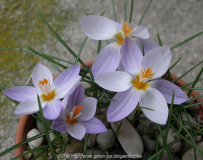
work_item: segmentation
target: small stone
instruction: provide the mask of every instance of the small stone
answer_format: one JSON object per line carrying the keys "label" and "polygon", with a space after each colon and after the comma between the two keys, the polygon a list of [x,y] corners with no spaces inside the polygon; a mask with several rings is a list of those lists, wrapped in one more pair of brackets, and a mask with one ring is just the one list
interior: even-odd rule
{"label": "small stone", "polygon": [[156,134],[155,130],[150,129],[146,127],[144,127],[143,132],[144,135],[150,135],[151,137],[155,137],[156,135]]}
{"label": "small stone", "polygon": [[136,113],[136,109],[134,109],[128,116],[128,117],[131,121],[134,117]]}
{"label": "small stone", "polygon": [[[94,157],[93,155],[94,159],[99,160],[104,160],[106,156],[105,157],[105,153],[101,150],[94,150]],[[87,158],[89,160],[93,158],[91,158],[92,154],[92,150],[87,150],[86,153],[86,155],[90,156]]]}
{"label": "small stone", "polygon": [[121,145],[125,152],[129,155],[138,154],[142,154],[144,149],[142,140],[140,136],[134,127],[128,120],[124,119],[123,120],[116,122],[112,122],[111,125],[114,132],[115,133],[116,133],[121,122],[123,121],[122,125],[121,125],[117,139],[118,139]]}
{"label": "small stone", "polygon": [[[37,148],[41,145],[43,141],[43,137],[39,137],[41,138],[38,138],[30,142],[28,142],[29,147],[32,149]],[[33,128],[33,129],[29,131],[27,135],[27,139],[28,139],[40,134],[40,133],[37,129]]]}
{"label": "small stone", "polygon": [[144,146],[144,149],[147,151],[152,152],[156,150],[156,141],[152,139],[151,138],[149,135],[143,135],[142,138]]}
{"label": "small stone", "polygon": [[48,154],[49,157],[52,157],[52,153],[50,151]]}
{"label": "small stone", "polygon": [[[165,150],[164,150],[162,158],[162,160],[171,160],[169,156],[167,151]],[[173,153],[171,153],[173,160],[181,160]]]}
{"label": "small stone", "polygon": [[81,82],[78,84],[82,84],[84,88],[85,89],[90,88],[92,85],[86,82]]}
{"label": "small stone", "polygon": [[143,132],[145,127],[140,123],[139,123],[136,128],[137,132],[141,135],[145,134]]}
{"label": "small stone", "polygon": [[[23,157],[27,160],[33,155],[30,153],[27,154]],[[26,151],[24,152],[22,153],[24,153],[28,152]]]}
{"label": "small stone", "polygon": [[50,141],[53,141],[56,137],[57,136],[53,133],[50,133],[49,135]]}
{"label": "small stone", "polygon": [[40,133],[44,133],[44,129],[43,124],[38,121],[36,122],[37,124],[37,128]]}
{"label": "small stone", "polygon": [[[186,152],[183,154],[185,155],[183,155],[181,160],[195,160],[194,151],[194,149],[192,148],[190,149]],[[197,160],[202,160],[202,158],[201,158],[203,155],[203,153],[198,153],[200,152],[196,150],[196,154]],[[201,150],[203,150],[203,142],[202,142],[198,144],[197,147]]]}
{"label": "small stone", "polygon": [[77,142],[72,143],[68,146],[65,148],[65,152],[64,153],[68,154],[79,153],[83,153],[84,146],[84,142],[80,141],[75,141]]}
{"label": "small stone", "polygon": [[[166,140],[167,144],[168,144],[174,141],[179,138],[179,137],[175,131],[174,133],[174,130],[170,128],[169,129],[167,137],[167,142]],[[178,152],[181,148],[181,143],[180,141],[176,143],[169,147],[170,151],[173,152]],[[161,134],[159,134],[158,138],[160,146],[164,145],[163,144],[163,140],[161,136]],[[163,133],[165,136],[165,131],[166,131],[164,128]]]}
{"label": "small stone", "polygon": [[[157,126],[157,123],[153,122],[147,118],[146,117],[143,113],[138,117],[144,117],[140,119],[139,118],[139,122],[144,126],[148,128],[153,130],[157,130],[158,131],[159,130]],[[160,125],[160,128],[163,129],[167,126],[165,125]],[[145,118],[147,119],[142,119]]]}
{"label": "small stone", "polygon": [[87,145],[89,147],[94,147],[96,143],[96,140],[97,134],[89,134]]}
{"label": "small stone", "polygon": [[58,148],[54,151],[59,154],[60,152],[61,154],[61,148]]}
{"label": "small stone", "polygon": [[[182,155],[187,151],[192,148],[194,147],[189,143],[187,141],[183,141],[182,144],[182,148],[180,152]],[[189,141],[192,143],[192,141],[190,139]]]}
{"label": "small stone", "polygon": [[[187,122],[183,122],[184,126],[188,126],[190,129],[190,126],[188,122],[188,120],[186,115],[185,112],[181,112],[182,119],[183,121],[187,121]],[[194,125],[197,124],[195,120],[192,118],[190,114],[187,114],[189,119],[190,123],[195,123],[193,124],[191,124],[191,127],[196,130],[197,129],[197,125]],[[180,125],[179,122],[178,125]]]}
{"label": "small stone", "polygon": [[196,135],[195,137],[195,141],[198,142],[200,141],[202,136],[200,135]]}
{"label": "small stone", "polygon": [[109,149],[115,145],[115,139],[113,131],[110,129],[108,129],[107,132],[102,133],[98,134],[97,138],[96,139],[97,142],[100,148],[100,149],[104,151]]}
{"label": "small stone", "polygon": [[[35,160],[44,160],[44,157],[47,157],[47,152],[46,150],[43,154],[44,155],[39,157]],[[36,150],[38,151],[33,152],[33,158],[39,155],[39,152],[42,152],[42,148],[41,150]]]}

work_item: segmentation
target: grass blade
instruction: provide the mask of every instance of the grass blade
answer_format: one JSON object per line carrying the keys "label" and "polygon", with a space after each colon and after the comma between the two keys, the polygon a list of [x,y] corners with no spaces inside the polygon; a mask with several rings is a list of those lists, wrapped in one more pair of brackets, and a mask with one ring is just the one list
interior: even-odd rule
{"label": "grass blade", "polygon": [[39,95],[37,95],[38,103],[41,117],[43,126],[47,140],[51,151],[52,155],[54,159],[57,159],[52,145],[48,132],[46,126],[45,119],[44,118],[42,109],[41,104],[39,97]]}
{"label": "grass blade", "polygon": [[133,4],[134,0],[131,0],[131,7],[130,16],[129,23],[131,23],[133,11]]}
{"label": "grass blade", "polygon": [[[89,136],[89,134],[86,134],[85,142],[84,146],[83,155],[86,155],[87,148],[87,144]],[[83,160],[86,160],[86,158],[83,158]]]}
{"label": "grass blade", "polygon": [[182,57],[178,59],[179,60],[175,62],[169,69],[170,71],[182,58]]}
{"label": "grass blade", "polygon": [[150,1],[142,16],[138,24],[139,25],[141,25],[143,19],[149,7],[153,0],[150,0]]}
{"label": "grass blade", "polygon": [[117,22],[117,18],[115,9],[114,0],[112,0],[112,5],[114,16],[115,21]]}
{"label": "grass blade", "polygon": [[75,63],[76,65],[78,63],[78,59],[79,59],[82,51],[88,38],[87,36],[86,36],[79,50]]}
{"label": "grass blade", "polygon": [[124,11],[124,22],[127,22],[127,0],[125,0]]}
{"label": "grass blade", "polygon": [[119,131],[122,125],[123,121],[121,121],[115,135],[115,138],[117,138],[119,134]]}

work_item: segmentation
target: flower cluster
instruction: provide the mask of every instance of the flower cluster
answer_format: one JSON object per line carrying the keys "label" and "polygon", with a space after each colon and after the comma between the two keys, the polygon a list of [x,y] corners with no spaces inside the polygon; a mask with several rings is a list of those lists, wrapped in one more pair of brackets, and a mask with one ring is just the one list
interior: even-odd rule
{"label": "flower cluster", "polygon": [[[107,112],[107,120],[110,122],[118,121],[128,116],[136,107],[139,103],[143,112],[150,120],[159,124],[166,124],[168,116],[168,107],[167,103],[171,104],[173,92],[174,94],[174,104],[180,104],[188,100],[187,95],[176,85],[162,78],[168,69],[171,61],[170,47],[166,46],[160,47],[156,44],[147,40],[149,37],[149,33],[146,27],[124,22],[119,23],[102,16],[94,15],[80,17],[81,28],[87,37],[97,40],[104,40],[115,39],[116,42],[111,43],[101,50],[94,62],[91,70],[95,82],[101,87],[109,91],[117,92],[113,98],[116,101],[112,101],[109,106]],[[94,117],[97,106],[97,99],[92,97],[84,98],[84,89],[82,85],[78,85],[81,78],[79,75],[80,69],[80,65],[74,65],[65,70],[53,80],[52,74],[48,68],[41,64],[37,64],[34,69],[32,75],[32,80],[34,87],[28,86],[21,86],[4,90],[5,95],[14,100],[22,102],[17,107],[15,111],[16,115],[30,114],[38,112],[39,108],[37,99],[37,95],[39,95],[44,116],[46,119],[53,120],[53,128],[60,132],[67,132],[73,137],[77,139],[82,139],[86,133],[95,134],[108,131],[101,121]]]}

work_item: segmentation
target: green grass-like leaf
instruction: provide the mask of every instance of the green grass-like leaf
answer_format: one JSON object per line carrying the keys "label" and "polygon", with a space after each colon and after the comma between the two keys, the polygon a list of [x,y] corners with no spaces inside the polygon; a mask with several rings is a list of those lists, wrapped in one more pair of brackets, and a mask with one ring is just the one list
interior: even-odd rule
{"label": "green grass-like leaf", "polygon": [[153,0],[150,0],[150,1],[142,16],[138,24],[139,25],[141,25],[142,21],[143,20],[146,13],[149,7]]}
{"label": "green grass-like leaf", "polygon": [[[89,134],[86,134],[85,142],[84,146],[83,155],[86,155],[87,148],[87,144],[89,136]],[[83,160],[86,160],[86,158],[83,158]]]}
{"label": "green grass-like leaf", "polygon": [[131,9],[130,14],[129,23],[131,23],[133,11],[133,4],[134,0],[131,0]]}
{"label": "green grass-like leaf", "polygon": [[119,134],[119,131],[123,123],[123,121],[121,121],[117,130],[115,134],[115,138],[117,138]]}
{"label": "green grass-like leaf", "polygon": [[112,5],[114,16],[115,21],[117,22],[117,17],[115,9],[114,0],[112,0]]}
{"label": "green grass-like leaf", "polygon": [[127,0],[125,0],[124,11],[124,22],[127,22]]}

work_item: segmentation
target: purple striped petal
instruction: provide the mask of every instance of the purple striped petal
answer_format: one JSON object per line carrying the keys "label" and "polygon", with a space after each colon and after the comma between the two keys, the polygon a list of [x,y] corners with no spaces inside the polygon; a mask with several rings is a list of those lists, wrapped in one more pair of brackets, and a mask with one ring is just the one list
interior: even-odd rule
{"label": "purple striped petal", "polygon": [[104,73],[107,72],[111,71],[115,71],[118,67],[120,60],[120,46],[119,46],[115,43],[111,43],[111,44],[102,49],[96,58],[91,69],[92,72],[94,77],[95,78]]}
{"label": "purple striped petal", "polygon": [[80,24],[82,29],[86,36],[87,36],[92,39],[99,40],[106,40],[114,38],[115,34],[117,34],[117,28],[115,24],[109,19],[105,17],[97,15],[91,15],[87,16],[84,16],[80,18]]}
{"label": "purple striped petal", "polygon": [[113,101],[111,102],[109,107],[107,111],[107,119],[109,122],[113,122],[118,121],[126,117],[134,110],[138,103],[140,95],[140,93],[136,90],[132,88],[124,92],[117,93],[113,98],[114,99],[118,101]]}
{"label": "purple striped petal", "polygon": [[71,78],[71,79],[60,86],[58,86],[54,88],[51,89],[54,89],[56,94],[55,99],[59,99],[64,98],[67,94],[70,95],[75,89],[79,82],[81,78],[81,76],[77,75],[75,77]]}
{"label": "purple striped petal", "polygon": [[121,23],[119,23],[113,20],[110,20],[116,25],[117,29],[118,30],[122,30],[122,28]]}
{"label": "purple striped petal", "polygon": [[147,27],[133,24],[131,24],[131,27],[132,29],[137,26],[137,28],[133,34],[133,36],[138,37],[144,39],[148,39],[150,37]]}
{"label": "purple striped petal", "polygon": [[142,44],[144,47],[144,52],[145,54],[149,51],[155,48],[159,47],[160,46],[155,43],[148,40],[143,39],[139,38],[136,38],[136,41],[141,51],[142,51]]}
{"label": "purple striped petal", "polygon": [[95,79],[95,82],[100,86],[105,89],[110,90],[108,91],[119,92],[125,91],[127,90],[133,86],[132,82],[131,82],[133,78],[131,75],[125,72],[117,71],[111,71],[113,72],[108,72],[101,75]]}
{"label": "purple striped petal", "polygon": [[66,129],[69,134],[74,138],[79,140],[83,140],[82,139],[84,136],[86,131],[84,126],[78,123],[72,125],[68,124],[66,125]]}
{"label": "purple striped petal", "polygon": [[87,121],[83,121],[79,122],[81,124],[85,127],[86,131],[86,133],[94,134],[103,133],[101,132],[106,132],[107,130],[105,126],[101,121],[94,117],[93,118]]}
{"label": "purple striped petal", "polygon": [[38,88],[40,87],[38,85],[39,81],[43,81],[45,79],[49,80],[50,84],[51,85],[52,85],[53,79],[52,73],[51,72],[47,67],[43,65],[38,63],[35,67],[32,74],[32,81],[35,87]]}
{"label": "purple striped petal", "polygon": [[172,100],[173,90],[174,92],[174,104],[181,104],[189,99],[188,98],[188,97],[185,92],[182,91],[181,88],[170,82],[166,80],[160,79],[156,80],[154,80],[151,82],[153,87],[157,89],[158,91],[162,93],[162,94],[166,100],[167,103],[171,104]]}
{"label": "purple striped petal", "polygon": [[18,87],[10,88],[3,91],[3,95],[4,94],[10,98],[14,100],[22,102],[23,101],[25,101],[29,99],[36,98],[37,96],[37,94],[38,90],[36,88],[28,86],[20,86]]}
{"label": "purple striped petal", "polygon": [[43,109],[43,114],[46,119],[52,120],[57,118],[60,114],[62,107],[61,101],[56,99],[53,100],[49,102],[48,101],[46,105]]}
{"label": "purple striped petal", "polygon": [[97,103],[97,99],[96,99],[92,97],[86,97],[88,98],[84,98],[82,102],[79,103],[79,105],[82,105],[82,110],[81,108],[80,113],[82,113],[78,118],[79,121],[85,121],[89,120],[94,117],[96,111]]}
{"label": "purple striped petal", "polygon": [[169,67],[171,60],[170,47],[166,46],[162,46],[164,47],[158,47],[153,49],[146,53],[143,59],[142,63],[142,67],[144,67],[144,69],[152,68],[151,69],[156,72],[155,73],[153,77],[151,78],[155,79],[159,78],[164,74],[165,74]]}
{"label": "purple striped petal", "polygon": [[127,72],[124,67],[122,63],[122,62],[121,60],[118,67],[118,71]]}
{"label": "purple striped petal", "polygon": [[62,110],[58,118],[54,120],[53,121],[53,125],[52,123],[53,128],[59,132],[63,133],[67,132],[66,127],[67,123],[66,120],[66,116]]}
{"label": "purple striped petal", "polygon": [[53,83],[53,85],[54,87],[61,86],[65,83],[67,82],[77,75],[79,75],[80,69],[80,65],[74,65],[70,67],[65,70],[57,76]]}
{"label": "purple striped petal", "polygon": [[127,37],[126,37],[121,48],[121,60],[124,67],[127,71],[128,72],[129,72],[134,78],[136,74],[139,74],[141,68],[141,64],[143,57],[142,53],[136,43],[131,39]]}
{"label": "purple striped petal", "polygon": [[[39,111],[38,101],[37,100],[37,95],[36,97],[22,102],[18,105],[14,112],[16,115],[23,115],[35,113]],[[46,102],[42,101],[41,100],[41,104],[42,108],[44,108],[46,104]]]}
{"label": "purple striped petal", "polygon": [[157,90],[153,88],[148,88],[148,90],[147,91],[142,93],[140,97],[139,103],[141,107],[146,107],[154,110],[154,111],[146,109],[142,109],[142,110],[146,117],[150,119],[152,121],[159,124],[165,125],[168,118],[168,107],[165,99],[163,95]]}

